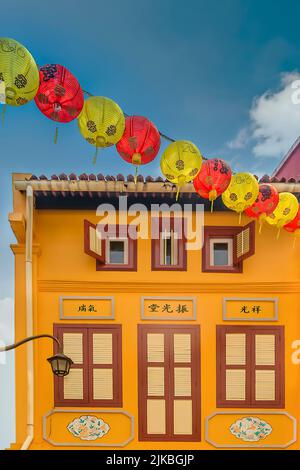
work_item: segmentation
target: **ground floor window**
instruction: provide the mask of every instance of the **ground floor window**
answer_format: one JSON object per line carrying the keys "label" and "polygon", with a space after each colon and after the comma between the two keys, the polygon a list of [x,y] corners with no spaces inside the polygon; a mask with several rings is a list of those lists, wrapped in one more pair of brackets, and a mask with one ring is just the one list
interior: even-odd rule
{"label": "ground floor window", "polygon": [[284,406],[284,326],[217,326],[217,407],[226,407],[280,408]]}
{"label": "ground floor window", "polygon": [[54,334],[60,341],[63,346],[64,353],[72,359],[74,363],[71,367],[69,375],[65,377],[55,377],[55,406],[80,406],[84,405],[97,406],[111,406],[118,407],[122,406],[122,354],[121,325],[66,325],[60,324],[54,326]]}
{"label": "ground floor window", "polygon": [[200,441],[200,335],[199,326],[161,325],[139,325],[138,336],[139,384],[139,439],[154,441]]}

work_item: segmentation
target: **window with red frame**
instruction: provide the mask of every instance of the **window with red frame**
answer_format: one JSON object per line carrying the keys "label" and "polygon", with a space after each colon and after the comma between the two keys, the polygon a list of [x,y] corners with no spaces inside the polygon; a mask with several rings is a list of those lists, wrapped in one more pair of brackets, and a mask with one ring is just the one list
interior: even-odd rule
{"label": "window with red frame", "polygon": [[181,271],[185,271],[187,268],[187,264],[186,241],[184,233],[184,219],[180,217],[159,217],[151,219],[152,228],[151,257],[151,262],[152,270]]}
{"label": "window with red frame", "polygon": [[122,407],[122,329],[121,325],[72,325],[58,324],[54,326],[54,336],[58,338],[63,347],[64,353],[73,360],[73,364],[70,369],[70,373],[64,377],[59,377],[55,376],[55,406],[105,406]]}
{"label": "window with red frame", "polygon": [[97,230],[97,226],[85,219],[84,224],[84,252],[96,260],[96,268],[98,271],[103,270],[109,271],[124,270],[133,271],[137,271],[137,240],[133,238],[129,237],[127,226],[118,225],[114,235],[108,235],[104,238],[102,235],[100,230]]}
{"label": "window with red frame", "polygon": [[255,222],[252,222],[243,227],[235,226],[206,226],[204,229],[204,245],[202,251],[202,272],[229,272],[238,273],[243,272],[243,260],[255,254]]}

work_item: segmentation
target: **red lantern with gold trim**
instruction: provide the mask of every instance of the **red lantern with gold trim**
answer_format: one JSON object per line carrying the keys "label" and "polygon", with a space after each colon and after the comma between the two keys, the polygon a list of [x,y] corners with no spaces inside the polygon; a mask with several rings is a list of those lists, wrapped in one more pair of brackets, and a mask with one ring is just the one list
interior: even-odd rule
{"label": "red lantern with gold trim", "polygon": [[35,103],[41,112],[50,119],[62,123],[67,123],[77,118],[83,108],[84,100],[83,92],[78,81],[68,69],[61,65],[57,64],[48,64],[40,68],[40,83],[39,88],[35,97]]}
{"label": "red lantern with gold trim", "polygon": [[296,216],[292,221],[285,225],[284,224],[284,229],[289,232],[294,234],[295,236],[300,237],[300,205],[299,203],[299,208]]}
{"label": "red lantern with gold trim", "polygon": [[249,207],[245,210],[245,213],[248,217],[258,219],[260,224],[259,233],[261,230],[262,224],[265,218],[272,213],[276,208],[278,204],[279,200],[279,195],[277,189],[271,184],[264,183],[259,185],[259,193],[257,198],[253,205]]}
{"label": "red lantern with gold trim", "polygon": [[213,208],[213,201],[225,191],[229,185],[231,180],[232,172],[230,167],[224,160],[217,158],[213,158],[203,162],[200,171],[196,177],[193,181],[195,190],[201,197],[211,200],[211,211]]}
{"label": "red lantern with gold trim", "polygon": [[140,116],[128,116],[125,121],[125,131],[120,141],[116,145],[117,150],[120,155],[126,162],[131,163],[137,166],[149,163],[157,156],[160,146],[160,135],[158,130],[154,124],[147,118]]}

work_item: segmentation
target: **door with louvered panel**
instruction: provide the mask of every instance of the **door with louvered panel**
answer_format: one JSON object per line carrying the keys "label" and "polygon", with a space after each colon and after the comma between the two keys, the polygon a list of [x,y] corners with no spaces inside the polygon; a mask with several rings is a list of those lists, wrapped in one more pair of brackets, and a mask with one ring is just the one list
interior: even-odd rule
{"label": "door with louvered panel", "polygon": [[217,407],[244,407],[267,408],[277,408],[284,407],[284,327],[280,326],[269,327],[265,326],[247,326],[243,327],[237,326],[217,326]]}
{"label": "door with louvered panel", "polygon": [[121,339],[121,325],[107,325],[103,326],[93,325],[55,325],[54,330],[54,335],[57,336],[63,346],[64,353],[73,360],[70,372],[66,377],[55,377],[55,406],[79,406],[83,405],[98,406],[122,406],[122,362]]}
{"label": "door with louvered panel", "polygon": [[160,325],[138,325],[139,394],[139,439],[157,441],[200,441],[200,331],[199,326]]}

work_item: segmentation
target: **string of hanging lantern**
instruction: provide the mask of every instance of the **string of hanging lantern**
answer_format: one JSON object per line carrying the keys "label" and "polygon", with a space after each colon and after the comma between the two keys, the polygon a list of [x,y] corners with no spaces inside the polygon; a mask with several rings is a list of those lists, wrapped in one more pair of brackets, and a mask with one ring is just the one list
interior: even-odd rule
{"label": "string of hanging lantern", "polygon": [[[195,144],[186,140],[176,140],[159,131],[153,122],[142,116],[132,116],[124,113],[118,104],[109,98],[94,95],[82,88],[79,82],[69,70],[58,64],[48,64],[39,67],[28,50],[16,40],[8,38],[0,38],[0,101],[3,105],[2,120],[7,106],[22,106],[34,99],[37,107],[47,118],[59,123],[67,123],[77,119],[79,130],[85,140],[95,147],[94,163],[99,149],[115,145],[118,153],[123,160],[135,166],[135,183],[137,179],[138,166],[147,164],[154,160],[158,155],[162,138],[169,142],[161,156],[160,167],[165,179],[177,187],[176,201],[185,183],[193,182],[195,191],[201,197],[211,201],[211,211],[216,198],[221,197],[224,205],[239,214],[239,223],[243,214],[259,221],[259,233],[264,222],[277,228],[277,239],[282,228],[298,237],[300,233],[300,206],[295,195],[288,192],[278,193],[273,184],[259,184],[256,177],[249,173],[241,172],[233,173],[228,163],[219,158],[208,159],[203,156]],[[54,142],[56,142],[58,129],[56,126]]]}

